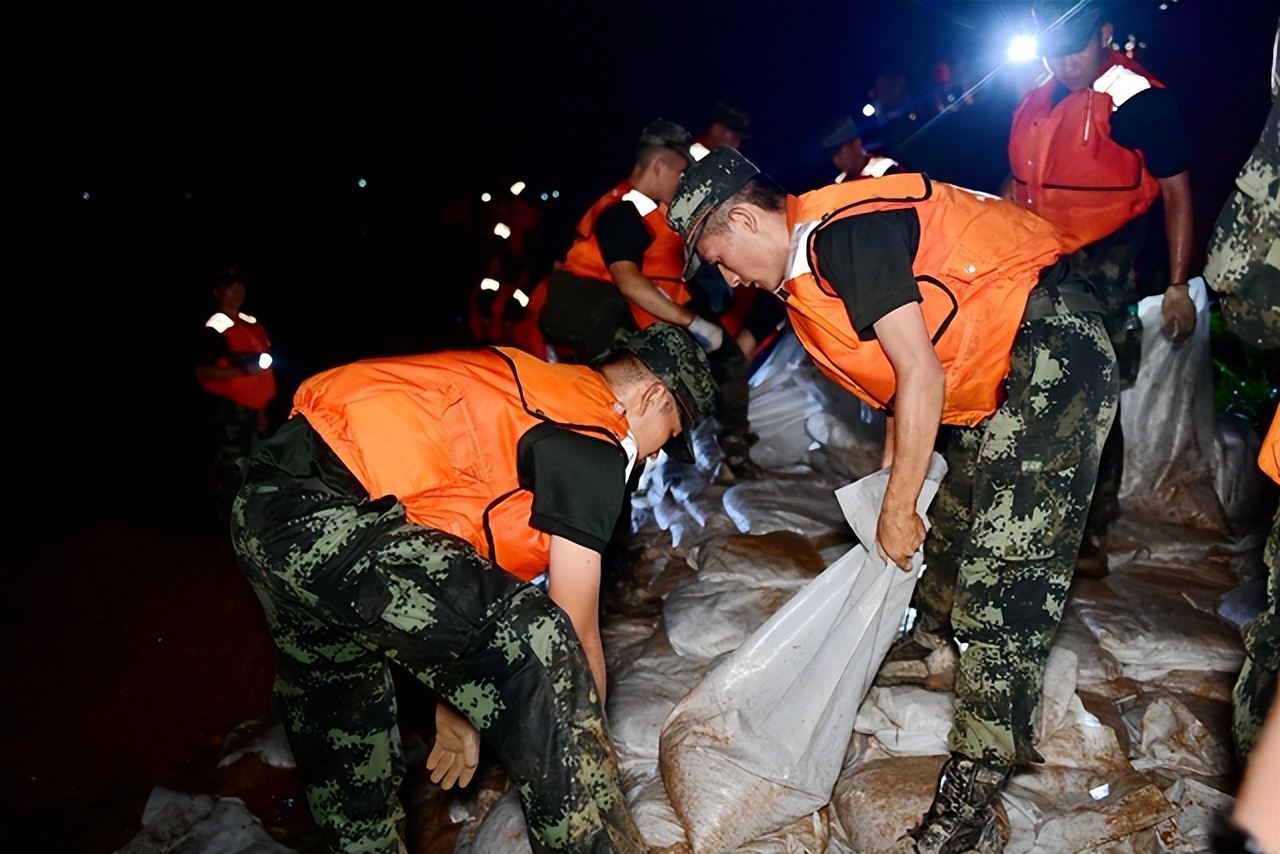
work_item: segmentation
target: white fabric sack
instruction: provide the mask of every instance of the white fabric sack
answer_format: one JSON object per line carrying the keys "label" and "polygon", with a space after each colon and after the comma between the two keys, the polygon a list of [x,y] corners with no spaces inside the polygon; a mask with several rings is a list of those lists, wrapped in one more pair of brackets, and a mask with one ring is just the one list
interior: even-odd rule
{"label": "white fabric sack", "polygon": [[1216,461],[1212,363],[1209,348],[1209,318],[1206,284],[1201,276],[1190,281],[1189,293],[1197,310],[1196,327],[1192,335],[1176,348],[1162,330],[1162,295],[1143,298],[1137,306],[1143,327],[1140,366],[1136,384],[1121,392],[1120,417],[1124,440],[1123,470],[1118,497],[1125,511],[1184,526],[1226,534],[1230,533],[1226,513],[1216,491],[1212,464]]}
{"label": "white fabric sack", "polygon": [[[672,804],[696,854],[721,854],[788,825],[828,804],[840,771],[859,707],[905,615],[923,557],[917,552],[912,573],[886,566],[876,552],[857,545],[805,586],[735,650],[718,660],[671,712],[660,737],[660,770]],[[875,543],[876,526],[890,469],[883,469],[835,492],[860,543]],[[923,517],[947,468],[942,457],[935,453],[916,508]]]}

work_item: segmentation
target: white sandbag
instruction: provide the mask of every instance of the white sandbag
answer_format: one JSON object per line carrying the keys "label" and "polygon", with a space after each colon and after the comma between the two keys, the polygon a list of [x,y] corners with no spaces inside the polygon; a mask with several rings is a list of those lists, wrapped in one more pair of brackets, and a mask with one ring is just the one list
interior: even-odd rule
{"label": "white sandbag", "polygon": [[840,531],[847,531],[848,526],[830,487],[807,480],[793,480],[772,479],[739,483],[726,490],[723,500],[725,511],[742,533],[764,534],[772,531],[785,530],[815,539]]}
{"label": "white sandbag", "polygon": [[[719,854],[778,830],[827,805],[838,777],[859,707],[904,615],[918,574],[887,566],[860,544],[810,582],[739,647],[716,662],[673,711],[662,731],[659,764],[666,790],[696,854]],[[887,468],[837,491],[837,499],[860,542],[872,543],[889,472]],[[947,468],[941,456],[935,454],[916,508],[923,517]]]}
{"label": "white sandbag", "polygon": [[1227,517],[1217,493],[1212,465],[1215,454],[1212,364],[1209,349],[1209,319],[1206,285],[1200,276],[1191,281],[1189,291],[1197,310],[1196,330],[1185,342],[1175,347],[1162,330],[1161,296],[1148,297],[1139,302],[1139,315],[1143,325],[1142,348],[1139,375],[1133,387],[1122,392],[1120,416],[1124,439],[1124,459],[1119,498],[1124,510],[1177,524],[1227,534]]}

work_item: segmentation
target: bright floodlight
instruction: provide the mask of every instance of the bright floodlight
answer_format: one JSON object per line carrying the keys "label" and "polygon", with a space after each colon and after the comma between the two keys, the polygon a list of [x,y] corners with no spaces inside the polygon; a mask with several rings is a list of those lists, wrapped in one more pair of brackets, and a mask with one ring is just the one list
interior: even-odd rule
{"label": "bright floodlight", "polygon": [[862,109],[862,114],[866,117],[870,117],[875,115],[876,109],[874,105],[868,102]]}
{"label": "bright floodlight", "polygon": [[527,187],[524,181],[517,181],[511,185],[509,189],[512,195],[518,195]]}
{"label": "bright floodlight", "polygon": [[498,280],[488,277],[481,279],[480,288],[483,291],[498,291],[500,286]]}
{"label": "bright floodlight", "polygon": [[268,353],[264,352],[259,355],[258,362],[260,369],[264,370],[269,369],[273,362],[272,356]]}
{"label": "bright floodlight", "polygon": [[509,239],[511,232],[511,228],[504,223],[499,222],[495,226],[493,232],[496,236],[505,239]]}
{"label": "bright floodlight", "polygon": [[1036,39],[1033,35],[1022,34],[1011,39],[1006,56],[1011,63],[1023,63],[1032,61],[1038,58]]}

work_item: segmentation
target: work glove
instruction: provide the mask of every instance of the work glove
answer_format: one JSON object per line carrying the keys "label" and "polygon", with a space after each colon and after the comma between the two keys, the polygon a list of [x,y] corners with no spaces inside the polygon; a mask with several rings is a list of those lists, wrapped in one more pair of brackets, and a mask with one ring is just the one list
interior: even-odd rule
{"label": "work glove", "polygon": [[471,722],[445,702],[438,702],[436,709],[436,732],[434,746],[426,762],[432,783],[437,783],[445,790],[456,784],[461,788],[466,787],[472,779],[478,764],[480,735]]}
{"label": "work glove", "polygon": [[722,346],[724,338],[724,330],[718,325],[699,316],[695,315],[693,320],[687,328],[698,344],[707,352],[714,352]]}

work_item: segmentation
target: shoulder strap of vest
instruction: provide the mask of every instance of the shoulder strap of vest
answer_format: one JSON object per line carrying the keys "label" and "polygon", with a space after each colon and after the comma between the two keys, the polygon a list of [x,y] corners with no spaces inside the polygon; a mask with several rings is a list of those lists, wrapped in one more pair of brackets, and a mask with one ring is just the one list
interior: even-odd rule
{"label": "shoulder strap of vest", "polygon": [[541,421],[570,429],[577,432],[597,434],[605,438],[621,448],[621,443],[608,429],[594,425],[560,422],[547,416],[543,411],[534,409],[528,403],[518,369],[514,360],[507,354],[495,347],[486,348],[499,356],[508,366],[515,382],[519,399],[525,412]]}

